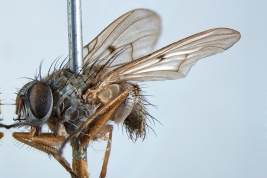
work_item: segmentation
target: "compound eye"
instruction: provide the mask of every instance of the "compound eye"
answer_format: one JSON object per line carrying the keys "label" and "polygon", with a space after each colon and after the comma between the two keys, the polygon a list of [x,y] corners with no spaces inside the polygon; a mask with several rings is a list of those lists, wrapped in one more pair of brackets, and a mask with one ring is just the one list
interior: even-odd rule
{"label": "compound eye", "polygon": [[28,96],[30,107],[31,110],[33,115],[38,119],[42,119],[48,114],[53,103],[52,92],[50,88],[46,83],[42,82],[38,82],[34,84],[33,85],[29,90],[28,92]]}

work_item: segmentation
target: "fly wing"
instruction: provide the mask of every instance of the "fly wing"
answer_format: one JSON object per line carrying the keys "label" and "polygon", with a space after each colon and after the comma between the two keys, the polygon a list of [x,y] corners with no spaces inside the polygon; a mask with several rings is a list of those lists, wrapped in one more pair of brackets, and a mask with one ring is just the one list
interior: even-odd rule
{"label": "fly wing", "polygon": [[172,80],[182,78],[186,76],[190,70],[193,65],[200,59],[219,53],[223,52],[235,44],[240,38],[240,33],[234,30],[226,28],[215,28],[194,35],[169,45],[149,55],[143,57],[139,59],[120,67],[108,73],[97,86],[101,86],[116,82],[125,81],[135,81],[140,82],[144,81],[167,80]]}
{"label": "fly wing", "polygon": [[160,32],[160,20],[159,16],[155,13],[149,10],[145,9],[136,9],[125,14],[118,18],[102,31],[99,35],[83,48],[84,62],[84,67],[104,66],[102,65],[113,67],[113,69],[142,57],[152,52],[154,46],[156,42]]}

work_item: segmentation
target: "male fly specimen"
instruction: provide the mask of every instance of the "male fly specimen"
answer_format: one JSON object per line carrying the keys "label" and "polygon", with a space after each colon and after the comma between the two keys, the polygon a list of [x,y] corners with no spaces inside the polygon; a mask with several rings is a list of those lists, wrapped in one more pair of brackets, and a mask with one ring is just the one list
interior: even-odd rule
{"label": "male fly specimen", "polygon": [[[145,9],[136,9],[121,16],[104,29],[100,34],[84,47],[84,60],[83,73],[77,74],[73,73],[69,70],[68,63],[62,63],[59,68],[55,69],[44,78],[40,75],[22,87],[17,94],[16,105],[17,123],[12,126],[30,126],[30,132],[19,132],[13,133],[13,137],[19,141],[53,156],[73,177],[90,177],[87,169],[86,150],[89,143],[98,139],[108,140],[100,177],[106,177],[107,166],[112,142],[112,123],[123,125],[130,139],[134,141],[139,138],[143,139],[146,137],[148,114],[145,106],[147,102],[142,96],[140,88],[136,82],[168,80],[172,80],[185,77],[193,65],[200,59],[225,51],[236,43],[240,38],[240,32],[227,28],[215,28],[191,36],[171,44],[161,49],[151,53],[160,32],[160,17],[152,11]],[[73,159],[72,168],[62,155],[62,150],[69,141],[73,148]],[[46,123],[53,133],[42,133],[42,127]]]}

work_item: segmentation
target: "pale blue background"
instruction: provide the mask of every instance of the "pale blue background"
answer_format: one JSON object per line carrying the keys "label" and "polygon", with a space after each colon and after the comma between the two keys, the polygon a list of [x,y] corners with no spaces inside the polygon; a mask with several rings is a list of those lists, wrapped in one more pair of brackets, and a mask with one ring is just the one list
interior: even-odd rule
{"label": "pale blue background", "polygon": [[[118,177],[129,178],[146,177],[161,178],[165,177],[194,178],[267,178],[267,144],[266,140],[267,82],[267,1],[254,0],[242,1],[219,0],[161,1],[125,1],[121,0],[103,1],[91,1],[83,0],[83,23],[84,45],[92,39],[113,20],[128,11],[137,8],[148,8],[157,12],[162,17],[162,32],[156,47],[158,49],[180,39],[211,28],[220,27],[232,28],[241,32],[242,36],[240,41],[226,52],[200,61],[192,68],[187,78],[175,81],[157,82],[149,82],[144,90],[154,97],[148,97],[150,102],[157,105],[159,109],[149,108],[150,114],[157,118],[163,125],[152,126],[158,136],[151,131],[144,142],[132,143],[122,131],[120,126],[115,128],[112,151],[108,169],[108,178]],[[18,77],[32,77],[38,67],[41,60],[45,59],[43,74],[47,71],[49,66],[56,57],[68,55],[66,1],[30,1],[0,0],[0,79],[1,93],[0,98],[10,103],[15,99],[15,87],[19,88],[29,80]],[[47,155],[16,143],[11,136],[12,131],[7,131],[0,147],[0,177],[37,177],[41,178],[54,177],[69,177],[68,173],[53,159],[49,159]],[[98,177],[101,167],[106,142],[95,143],[88,149],[89,169],[92,178]],[[14,106],[2,106],[4,123],[9,124],[13,122]],[[69,146],[65,151],[66,158],[71,161],[71,150]]]}

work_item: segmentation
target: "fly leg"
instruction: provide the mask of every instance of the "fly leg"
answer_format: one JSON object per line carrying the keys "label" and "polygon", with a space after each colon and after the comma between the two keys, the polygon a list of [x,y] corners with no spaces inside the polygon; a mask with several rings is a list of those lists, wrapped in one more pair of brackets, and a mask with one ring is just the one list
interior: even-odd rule
{"label": "fly leg", "polygon": [[[109,125],[103,125],[109,120],[106,120],[106,122],[102,122],[102,124],[99,124],[97,122],[93,127],[92,125],[92,129],[89,130],[88,134],[84,136],[81,143],[83,144],[81,145],[88,145],[88,144],[91,139],[90,138],[93,140],[99,139],[106,140],[108,141],[106,149],[103,163],[100,175],[100,178],[104,178],[106,177],[108,161],[109,159],[111,148],[112,136],[113,126],[108,124]],[[107,112],[106,114],[108,115],[113,113],[114,112],[113,110],[108,114]],[[106,135],[108,132],[108,138]],[[106,117],[109,118],[111,117]],[[101,126],[101,125],[102,125],[102,129]],[[94,129],[97,128],[99,129]]]}
{"label": "fly leg", "polygon": [[[82,139],[81,144],[85,146],[86,144],[87,146],[90,140],[102,139],[106,139],[106,133],[109,133],[109,135],[107,147],[105,153],[104,161],[102,167],[101,173],[100,174],[100,178],[104,178],[106,177],[107,167],[108,162],[110,153],[111,145],[112,134],[113,126],[111,125],[106,125],[109,120],[111,119],[113,114],[118,107],[125,99],[127,95],[125,95],[124,99],[120,100],[118,100],[114,106],[110,107],[111,108],[110,110],[105,112],[104,114],[100,116],[94,125],[87,131],[85,135]],[[115,98],[113,101],[116,100]]]}
{"label": "fly leg", "polygon": [[108,162],[110,154],[111,149],[112,135],[113,130],[113,126],[109,125],[105,126],[108,127],[109,131],[107,132],[109,133],[108,138],[109,136],[108,141],[105,153],[104,160],[102,167],[101,173],[100,174],[100,178],[104,178],[106,177],[107,169]]}
{"label": "fly leg", "polygon": [[41,133],[38,135],[36,135],[37,131],[35,127],[31,127],[31,131],[29,133],[25,132],[17,132],[13,133],[13,137],[17,140],[27,145],[37,149],[46,153],[53,156],[67,171],[71,174],[72,178],[78,178],[78,177],[72,170],[69,164],[65,158],[61,156],[61,157],[59,160],[57,156],[55,156],[58,151],[58,150],[56,147],[60,145],[65,139],[65,137],[61,136],[56,136],[52,133]]}

